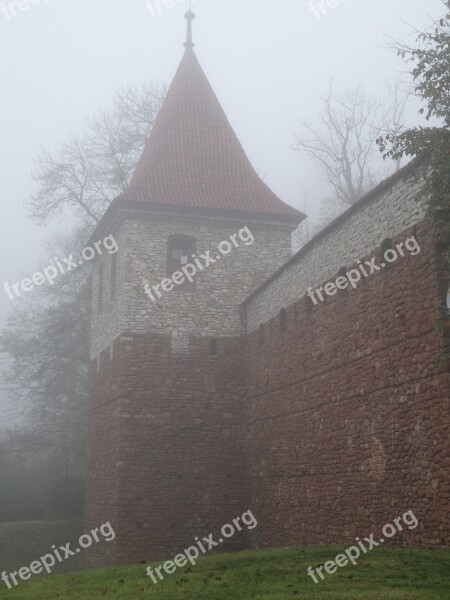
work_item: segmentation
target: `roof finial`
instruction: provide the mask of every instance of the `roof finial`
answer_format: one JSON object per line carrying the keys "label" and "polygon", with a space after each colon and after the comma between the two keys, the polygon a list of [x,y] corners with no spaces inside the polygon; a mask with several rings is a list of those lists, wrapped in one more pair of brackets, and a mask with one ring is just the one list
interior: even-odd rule
{"label": "roof finial", "polygon": [[195,15],[191,9],[191,4],[189,10],[185,15],[185,17],[188,22],[187,31],[187,40],[185,44],[183,45],[187,48],[194,48],[195,45],[192,40],[192,21],[194,20],[195,16]]}

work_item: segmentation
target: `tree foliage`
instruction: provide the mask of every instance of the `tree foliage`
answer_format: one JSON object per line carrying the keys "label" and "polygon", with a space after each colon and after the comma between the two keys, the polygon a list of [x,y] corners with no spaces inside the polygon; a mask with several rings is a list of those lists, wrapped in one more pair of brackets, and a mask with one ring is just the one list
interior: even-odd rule
{"label": "tree foliage", "polygon": [[[422,99],[424,105],[420,110],[428,122],[438,121],[429,127],[417,127],[409,129],[396,136],[389,133],[379,137],[377,142],[385,159],[397,159],[403,156],[415,157],[420,161],[425,182],[419,196],[430,199],[430,214],[434,217],[440,239],[440,245],[444,250],[448,267],[447,274],[450,282],[450,0],[445,0],[446,14],[424,32],[418,32],[415,48],[396,41],[391,44],[403,61],[412,65],[412,75],[416,94]],[[450,316],[446,317],[441,325],[447,329],[450,327]]]}

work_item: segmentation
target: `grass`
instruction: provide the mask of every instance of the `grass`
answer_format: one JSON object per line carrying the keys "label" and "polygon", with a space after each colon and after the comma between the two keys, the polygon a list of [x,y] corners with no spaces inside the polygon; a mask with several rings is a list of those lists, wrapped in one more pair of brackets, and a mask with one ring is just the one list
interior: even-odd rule
{"label": "grass", "polygon": [[[358,566],[345,566],[316,586],[306,572],[307,567],[325,563],[344,550],[342,546],[313,546],[307,547],[242,552],[204,557],[195,567],[183,567],[156,586],[146,574],[146,565],[129,566],[37,578],[32,582],[24,582],[9,592],[1,581],[0,597],[12,600],[101,600],[105,599],[126,600],[152,599],[167,600],[265,600],[308,599],[335,600],[370,599],[385,600],[450,599],[450,551],[445,549],[391,548],[376,548],[359,560]],[[153,567],[161,564],[155,561]]]}
{"label": "grass", "polygon": [[[10,572],[27,565],[41,556],[47,554],[51,549],[52,544],[63,545],[69,541],[78,539],[83,532],[82,520],[71,520],[69,521],[45,521],[10,523],[0,523],[0,572],[5,571]],[[55,572],[75,571],[86,567],[83,555],[77,555],[73,560],[60,564]],[[0,597],[1,599],[4,585],[0,579]]]}

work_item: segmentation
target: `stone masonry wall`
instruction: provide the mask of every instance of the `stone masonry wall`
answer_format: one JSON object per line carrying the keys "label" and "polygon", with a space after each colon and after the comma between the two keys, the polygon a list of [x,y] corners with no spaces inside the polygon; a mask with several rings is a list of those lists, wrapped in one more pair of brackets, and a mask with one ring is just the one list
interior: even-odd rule
{"label": "stone masonry wall", "polygon": [[[416,202],[417,183],[409,169],[359,203],[275,273],[290,254],[287,228],[251,223],[202,221],[157,215],[126,220],[115,234],[119,245],[116,301],[109,298],[108,256],[101,257],[105,271],[105,298],[103,314],[95,314],[98,262],[94,267],[94,311],[92,332],[91,411],[88,449],[86,527],[90,529],[110,520],[118,536],[113,543],[95,545],[91,559],[94,564],[130,563],[170,557],[249,509],[255,513],[259,526],[247,538],[240,534],[221,549],[260,545],[268,546],[352,541],[356,535],[367,536],[407,510],[413,510],[420,522],[418,529],[399,533],[394,541],[416,544],[450,544],[448,498],[450,383],[448,366],[439,361],[448,342],[435,326],[442,314],[448,285],[431,223],[425,219],[426,205]],[[256,238],[254,246],[241,246],[197,276],[195,292],[170,292],[155,304],[143,294],[143,281],[155,284],[165,277],[167,237],[180,232],[197,238],[197,255],[211,249],[247,224]],[[405,256],[359,283],[358,288],[341,291],[314,306],[305,291],[335,280],[340,269],[374,257],[381,264],[381,246],[389,237],[393,246],[414,235],[421,246],[420,254]],[[256,292],[256,284],[270,277]]]}
{"label": "stone masonry wall", "polygon": [[330,280],[342,267],[348,267],[364,256],[371,256],[371,251],[382,243],[386,238],[391,238],[424,219],[427,208],[425,201],[418,202],[417,193],[422,185],[421,180],[417,180],[415,172],[406,167],[403,178],[398,179],[391,185],[384,185],[382,191],[372,194],[368,201],[360,202],[349,210],[347,215],[341,217],[339,225],[330,227],[321,235],[316,237],[301,253],[301,259],[294,257],[279,274],[274,285],[268,285],[257,292],[248,304],[247,319],[248,331],[253,331],[261,324],[276,316],[283,307],[288,307],[305,294],[309,286],[315,288]]}
{"label": "stone masonry wall", "polygon": [[[272,546],[351,542],[357,536],[379,535],[379,528],[410,509],[420,521],[418,529],[399,533],[393,541],[414,544],[450,544],[449,517],[450,484],[448,479],[449,451],[450,379],[448,365],[440,363],[446,341],[435,325],[443,315],[447,286],[442,258],[437,249],[431,224],[426,221],[413,225],[421,208],[409,201],[401,209],[395,198],[409,198],[404,189],[396,197],[393,190],[341,225],[308,253],[283,271],[247,304],[247,317],[251,331],[247,337],[246,359],[247,371],[246,453],[251,506],[260,522],[251,543]],[[359,259],[376,257],[378,266],[383,261],[380,243],[389,236],[395,244],[415,234],[422,251],[417,255],[404,257],[360,283],[358,288],[341,291],[315,306],[305,294],[306,286],[322,285],[337,278],[339,266],[351,267]],[[384,210],[391,215],[398,214],[394,220],[385,220]],[[336,249],[336,258],[331,255],[332,244]],[[319,274],[310,271],[315,263]],[[350,239],[353,225],[355,240]],[[374,222],[367,218],[371,210]],[[284,307],[287,313],[276,314]]]}
{"label": "stone masonry wall", "polygon": [[[217,532],[221,526],[249,509],[243,465],[243,403],[244,391],[243,346],[240,338],[217,338],[217,354],[211,354],[211,339],[207,337],[190,338],[190,355],[171,352],[171,337],[163,334],[129,334],[121,335],[114,345],[112,356],[107,352],[102,353],[100,369],[92,372],[93,398],[91,420],[86,527],[97,526],[109,519],[116,532],[115,546],[105,557],[105,543],[92,548],[91,561],[95,564],[120,564],[172,557],[193,544],[195,537]],[[232,538],[222,549],[242,548],[247,545],[246,534],[242,533]]]}
{"label": "stone masonry wall", "polygon": [[[117,416],[119,392],[116,382],[121,370],[116,364],[113,370],[109,349],[96,360],[91,363],[90,372],[90,397],[88,427],[86,462],[85,530],[88,531],[109,521],[114,528],[117,523],[117,515],[119,499],[118,493],[117,466],[117,459],[119,423]],[[118,542],[117,538],[109,543],[96,544],[91,552],[97,564],[113,564],[117,554],[116,550]]]}
{"label": "stone masonry wall", "polygon": [[[111,296],[111,257],[105,254],[94,263],[93,296],[91,395],[87,474],[86,527],[94,527],[110,519],[117,536],[113,546],[96,545],[90,557],[94,564],[124,563],[159,558],[175,553],[192,544],[195,536],[208,534],[246,511],[246,483],[243,470],[243,433],[244,359],[241,333],[240,304],[244,298],[290,256],[290,230],[288,226],[226,218],[214,219],[140,213],[123,221],[114,234],[118,244],[115,300]],[[144,282],[154,285],[166,277],[168,238],[176,233],[196,238],[197,257],[209,250],[215,259],[219,244],[247,225],[254,237],[254,244],[248,245],[238,238],[239,246],[197,275],[193,291],[171,291],[154,303],[144,293]],[[98,312],[98,274],[100,263],[104,268],[103,311]],[[246,540],[242,534],[232,539],[228,547],[242,547]]]}
{"label": "stone masonry wall", "polygon": [[[291,256],[291,236],[289,227],[257,223],[247,219],[216,219],[141,214],[135,218],[126,220],[114,234],[119,247],[117,255],[117,269],[116,300],[110,301],[110,284],[111,256],[105,255],[99,258],[93,268],[93,309],[91,357],[95,358],[124,331],[142,333],[153,331],[173,336],[175,349],[186,344],[190,334],[217,336],[235,336],[241,333],[239,307],[244,298]],[[178,234],[190,236],[196,239],[198,257],[211,249],[213,259],[220,255],[217,249],[219,244],[248,225],[255,239],[253,245],[246,245],[238,238],[239,246],[195,277],[195,291],[174,291],[167,293],[156,303],[144,294],[144,282],[152,287],[166,277],[167,243],[169,237]],[[97,312],[98,284],[98,270],[101,263],[104,267],[104,305],[102,315]]]}

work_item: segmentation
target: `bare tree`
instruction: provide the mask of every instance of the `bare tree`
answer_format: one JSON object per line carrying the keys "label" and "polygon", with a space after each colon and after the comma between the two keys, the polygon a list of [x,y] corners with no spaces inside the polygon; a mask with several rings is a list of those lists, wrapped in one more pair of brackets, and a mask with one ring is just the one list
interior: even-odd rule
{"label": "bare tree", "polygon": [[125,190],[152,127],[165,95],[165,87],[151,83],[140,90],[130,87],[120,88],[115,94],[113,110],[109,112],[103,111],[87,120],[86,132],[82,136],[71,134],[57,151],[42,150],[36,158],[37,170],[34,178],[40,183],[40,189],[32,198],[29,204],[29,214],[33,220],[43,224],[71,209],[82,224],[91,229],[97,224],[112,199]]}
{"label": "bare tree", "polygon": [[[390,80],[386,81],[386,85],[390,99],[390,104],[388,113],[389,117],[385,131],[393,136],[393,144],[397,149],[397,139],[404,129],[404,120],[405,112],[410,96],[414,93],[410,85],[403,83],[399,78],[394,81]],[[401,167],[402,157],[398,156],[395,161],[396,170],[398,171]]]}
{"label": "bare tree", "polygon": [[[52,285],[37,288],[15,305],[0,336],[0,356],[2,371],[2,389],[15,403],[15,419],[18,424],[13,435],[6,435],[7,442],[2,451],[16,464],[19,456],[34,457],[44,471],[52,463],[55,478],[62,482],[60,488],[66,498],[70,478],[79,478],[82,470],[87,411],[90,314],[90,286],[88,269],[79,268],[63,276]],[[49,240],[45,264],[54,264],[55,256],[64,257],[80,251],[112,199],[126,188],[153,124],[165,94],[165,87],[151,84],[140,90],[128,87],[119,89],[115,96],[113,110],[109,112],[103,111],[87,119],[85,132],[80,136],[72,135],[55,151],[42,151],[37,158],[38,191],[29,202],[29,214],[36,221],[43,224],[60,215],[75,215],[76,223],[72,231],[59,233]]]}
{"label": "bare tree", "polygon": [[315,228],[315,222],[308,216],[310,212],[310,206],[309,202],[305,199],[304,205],[300,208],[301,212],[307,216],[292,233],[292,251],[295,253],[302,247],[308,243],[316,233]]}
{"label": "bare tree", "polygon": [[404,111],[404,104],[395,107],[395,120],[389,116],[392,109],[379,101],[369,97],[362,86],[336,93],[331,82],[327,94],[322,98],[323,111],[316,126],[303,122],[301,131],[296,136],[295,149],[305,153],[310,160],[314,160],[321,168],[325,180],[331,184],[338,201],[351,205],[376,184],[379,178],[374,163],[377,158],[376,143],[377,136],[385,128],[387,123],[395,123],[395,127],[400,127],[400,121]]}

